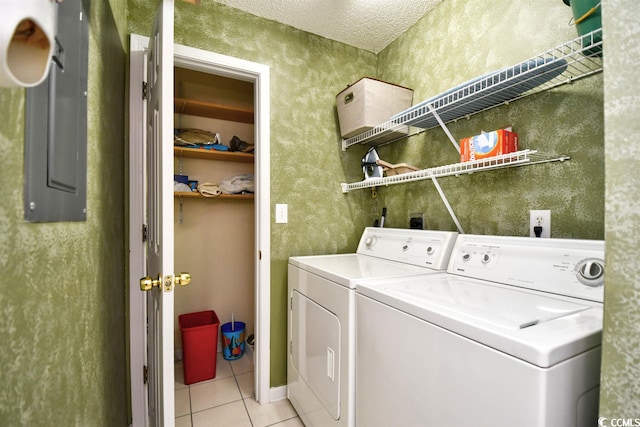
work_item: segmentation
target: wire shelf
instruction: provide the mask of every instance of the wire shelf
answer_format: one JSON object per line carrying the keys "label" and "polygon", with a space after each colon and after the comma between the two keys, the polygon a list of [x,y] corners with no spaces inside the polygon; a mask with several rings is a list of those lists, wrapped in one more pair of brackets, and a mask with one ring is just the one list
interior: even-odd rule
{"label": "wire shelf", "polygon": [[457,176],[465,174],[469,174],[480,171],[490,170],[557,161],[562,161],[569,160],[570,157],[561,155],[559,156],[539,154],[536,150],[523,150],[516,152],[502,155],[473,161],[442,166],[420,170],[403,174],[380,178],[373,178],[354,183],[342,183],[341,185],[343,194],[353,190],[397,184],[450,176]]}
{"label": "wire shelf", "polygon": [[[396,115],[388,121],[354,137],[342,140],[343,149],[358,144],[382,145],[421,131],[421,129],[429,129],[440,126],[434,111],[446,124],[521,98],[584,78],[602,71],[602,29],[598,29],[540,54],[516,65],[476,78],[416,105]],[[389,139],[390,132],[403,132],[400,137]]]}

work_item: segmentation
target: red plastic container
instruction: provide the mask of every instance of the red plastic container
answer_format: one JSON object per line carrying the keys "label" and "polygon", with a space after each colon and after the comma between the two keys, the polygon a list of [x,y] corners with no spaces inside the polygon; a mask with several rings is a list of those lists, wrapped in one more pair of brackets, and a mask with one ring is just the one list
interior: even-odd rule
{"label": "red plastic container", "polygon": [[179,315],[178,321],[182,336],[183,359],[184,371],[184,380],[186,385],[215,378],[216,372],[216,361],[218,330],[220,322],[216,314],[213,310],[199,312]]}

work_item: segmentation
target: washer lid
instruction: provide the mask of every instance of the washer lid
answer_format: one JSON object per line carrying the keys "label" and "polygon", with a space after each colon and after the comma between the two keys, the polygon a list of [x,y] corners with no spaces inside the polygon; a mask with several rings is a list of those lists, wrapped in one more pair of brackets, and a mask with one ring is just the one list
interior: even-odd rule
{"label": "washer lid", "polygon": [[289,264],[293,265],[347,287],[355,288],[357,283],[363,279],[396,277],[428,274],[435,271],[428,268],[397,262],[359,254],[337,254],[335,255],[303,256],[289,258]]}
{"label": "washer lid", "polygon": [[477,280],[446,274],[426,277],[412,277],[394,281],[388,280],[370,281],[357,287],[357,292],[456,333],[542,367],[550,366],[600,344],[602,324],[602,306],[592,302],[540,293]]}

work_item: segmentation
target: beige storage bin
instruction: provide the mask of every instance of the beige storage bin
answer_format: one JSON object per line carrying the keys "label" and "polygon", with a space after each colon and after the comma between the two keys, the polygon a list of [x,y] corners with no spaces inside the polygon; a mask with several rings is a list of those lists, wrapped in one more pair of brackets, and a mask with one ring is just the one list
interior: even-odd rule
{"label": "beige storage bin", "polygon": [[[339,120],[341,136],[346,139],[352,137],[390,120],[392,116],[410,107],[413,99],[413,90],[404,87],[365,77],[345,89],[336,96],[336,103]],[[409,127],[403,128],[390,133],[394,135],[385,134],[385,139],[406,135]]]}

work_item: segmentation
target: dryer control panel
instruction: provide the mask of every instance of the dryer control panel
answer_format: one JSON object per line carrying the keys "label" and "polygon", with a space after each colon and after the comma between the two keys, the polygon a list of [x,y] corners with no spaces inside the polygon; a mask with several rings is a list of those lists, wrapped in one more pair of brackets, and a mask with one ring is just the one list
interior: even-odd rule
{"label": "dryer control panel", "polygon": [[441,270],[446,270],[450,255],[453,249],[458,233],[454,232],[406,229],[383,228],[369,227],[364,230],[356,253],[382,258],[386,260],[394,261]]}
{"label": "dryer control panel", "polygon": [[599,302],[603,302],[604,270],[604,242],[591,240],[555,239],[540,239],[525,237],[459,235],[447,271],[452,274],[495,282],[504,284]]}

